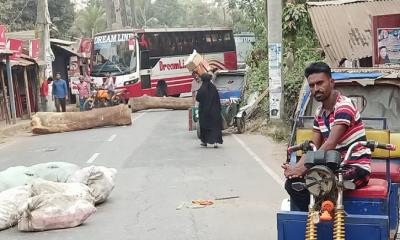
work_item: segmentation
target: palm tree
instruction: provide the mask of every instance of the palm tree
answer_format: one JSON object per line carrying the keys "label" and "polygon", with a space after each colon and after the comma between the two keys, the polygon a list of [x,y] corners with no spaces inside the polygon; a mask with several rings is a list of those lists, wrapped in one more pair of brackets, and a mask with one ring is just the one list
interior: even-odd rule
{"label": "palm tree", "polygon": [[92,5],[88,5],[87,7],[79,12],[76,19],[74,26],[82,35],[88,37],[92,37],[97,33],[106,30],[107,24],[106,26],[106,21],[105,10],[100,6]]}

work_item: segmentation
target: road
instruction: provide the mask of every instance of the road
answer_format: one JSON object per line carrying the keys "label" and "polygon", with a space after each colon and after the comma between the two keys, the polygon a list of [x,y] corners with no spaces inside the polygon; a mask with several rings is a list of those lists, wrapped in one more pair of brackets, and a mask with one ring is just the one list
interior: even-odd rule
{"label": "road", "polygon": [[[224,134],[224,144],[219,148],[201,148],[194,132],[187,131],[187,111],[165,111],[138,112],[133,115],[134,121],[133,126],[101,128],[83,131],[49,135],[17,138],[0,146],[0,169],[18,165],[32,165],[38,163],[53,161],[63,161],[85,166],[93,164],[113,167],[118,170],[115,189],[107,202],[99,206],[97,212],[88,219],[83,225],[76,228],[36,233],[21,233],[15,228],[0,232],[0,239],[13,240],[17,239],[42,240],[58,239],[91,240],[103,239],[132,240],[187,240],[191,239],[206,240],[240,240],[249,239],[253,240],[276,239],[276,221],[275,214],[286,195],[282,187],[283,180],[280,167],[285,148],[284,144],[277,144],[262,136]],[[192,200],[240,196],[235,199],[216,201],[214,205],[203,208],[188,208]]]}

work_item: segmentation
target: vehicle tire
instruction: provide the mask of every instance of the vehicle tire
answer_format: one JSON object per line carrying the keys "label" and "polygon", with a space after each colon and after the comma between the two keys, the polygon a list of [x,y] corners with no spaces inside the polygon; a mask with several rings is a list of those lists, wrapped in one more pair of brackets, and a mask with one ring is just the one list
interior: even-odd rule
{"label": "vehicle tire", "polygon": [[111,106],[115,106],[120,104],[123,103],[123,99],[119,96],[117,96],[113,97],[110,101],[111,102]]}
{"label": "vehicle tire", "polygon": [[171,95],[171,97],[176,97],[176,98],[180,97],[181,94],[174,94],[176,95]]}
{"label": "vehicle tire", "polygon": [[199,122],[200,121],[196,122],[196,130],[197,136],[200,140],[201,136],[200,129],[200,123]]}
{"label": "vehicle tire", "polygon": [[245,118],[243,117],[239,117],[241,118],[236,118],[236,124],[238,133],[240,134],[245,132]]}
{"label": "vehicle tire", "polygon": [[84,102],[83,107],[84,111],[88,111],[92,110],[95,106],[95,103],[93,99],[90,98],[88,99]]}

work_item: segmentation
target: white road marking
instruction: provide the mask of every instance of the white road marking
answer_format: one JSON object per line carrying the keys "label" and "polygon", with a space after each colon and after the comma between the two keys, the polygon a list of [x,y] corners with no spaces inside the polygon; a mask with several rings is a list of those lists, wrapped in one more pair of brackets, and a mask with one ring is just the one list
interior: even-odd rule
{"label": "white road marking", "polygon": [[142,113],[136,117],[134,117],[133,121],[137,120],[146,114],[146,112],[144,112]]}
{"label": "white road marking", "polygon": [[263,162],[261,158],[248,147],[239,137],[233,134],[234,135],[232,135],[235,139],[247,152],[264,170],[274,181],[283,187],[284,185],[283,179],[278,175],[269,167]]}
{"label": "white road marking", "polygon": [[101,153],[94,153],[91,157],[86,163],[93,163],[100,154]]}
{"label": "white road marking", "polygon": [[110,136],[110,138],[105,141],[110,142],[111,142],[115,139],[117,135],[116,134],[112,134],[114,135]]}

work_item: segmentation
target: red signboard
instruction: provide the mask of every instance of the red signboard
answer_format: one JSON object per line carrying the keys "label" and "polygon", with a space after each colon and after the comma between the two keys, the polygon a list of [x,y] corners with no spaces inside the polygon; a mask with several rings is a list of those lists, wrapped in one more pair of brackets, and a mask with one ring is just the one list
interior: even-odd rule
{"label": "red signboard", "polygon": [[5,37],[6,30],[6,26],[2,25],[0,25],[0,49],[4,49],[6,46],[6,35]]}
{"label": "red signboard", "polygon": [[81,52],[83,57],[89,58],[91,53],[92,47],[92,39],[88,38],[82,38],[80,42],[80,52]]}
{"label": "red signboard", "polygon": [[372,16],[373,24],[372,34],[373,40],[373,61],[374,65],[389,64],[400,64],[400,14],[394,14],[390,15]]}
{"label": "red signboard", "polygon": [[23,41],[18,39],[14,39],[10,38],[7,42],[7,48],[13,51],[14,51],[14,53],[10,58],[10,60],[16,60],[21,57],[22,51],[22,49]]}
{"label": "red signboard", "polygon": [[32,39],[34,40],[30,40],[29,51],[29,56],[33,59],[38,59],[39,55],[39,49],[40,39]]}

